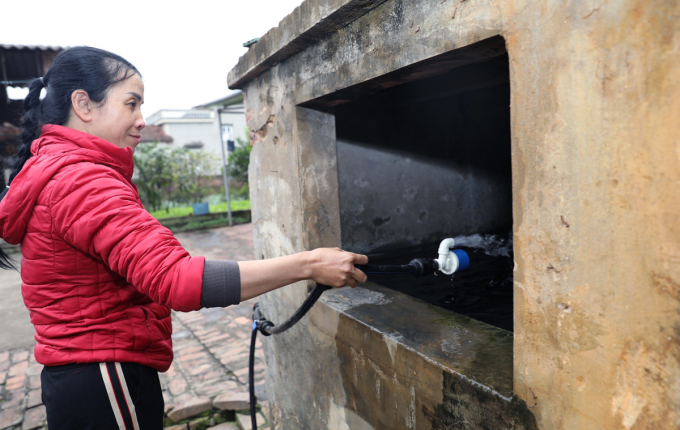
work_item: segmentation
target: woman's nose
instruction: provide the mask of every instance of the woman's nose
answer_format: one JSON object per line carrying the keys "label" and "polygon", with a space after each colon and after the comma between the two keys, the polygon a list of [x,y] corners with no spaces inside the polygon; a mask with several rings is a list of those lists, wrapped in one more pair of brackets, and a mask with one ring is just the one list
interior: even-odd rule
{"label": "woman's nose", "polygon": [[142,130],[145,126],[145,122],[143,118],[139,118],[135,123],[135,127],[139,130]]}

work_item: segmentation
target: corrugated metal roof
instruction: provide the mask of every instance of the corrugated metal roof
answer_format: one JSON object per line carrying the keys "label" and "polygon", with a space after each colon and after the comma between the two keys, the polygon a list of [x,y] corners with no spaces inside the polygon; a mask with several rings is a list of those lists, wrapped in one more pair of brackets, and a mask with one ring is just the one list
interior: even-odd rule
{"label": "corrugated metal roof", "polygon": [[0,44],[0,48],[5,49],[30,50],[53,51],[60,52],[67,48],[63,47],[56,46],[34,45],[26,45],[4,44]]}
{"label": "corrugated metal roof", "polygon": [[64,47],[36,45],[20,45],[0,44],[0,81],[11,86],[20,87],[26,86],[33,79],[43,76],[58,54],[65,49]]}

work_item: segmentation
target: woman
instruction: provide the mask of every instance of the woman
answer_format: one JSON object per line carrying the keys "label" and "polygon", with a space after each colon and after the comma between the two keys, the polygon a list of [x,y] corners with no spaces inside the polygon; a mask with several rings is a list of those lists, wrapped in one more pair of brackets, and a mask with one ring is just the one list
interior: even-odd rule
{"label": "woman", "polygon": [[[140,109],[144,99],[144,86],[137,68],[119,56],[96,48],[78,47],[63,51],[43,78],[32,81],[25,102],[22,138],[8,186],[0,202],[0,236],[10,243],[22,243],[22,294],[36,330],[35,358],[45,366],[41,376],[43,398],[50,430],[82,428],[126,428],[161,429],[163,424],[163,401],[157,371],[166,371],[172,362],[170,310],[191,311],[206,307],[225,307],[306,278],[339,288],[365,281],[367,277],[353,265],[367,263],[367,257],[335,249],[321,249],[268,260],[239,262],[207,261],[202,257],[191,257],[171,234],[144,210],[131,178],[133,170],[132,154],[145,124]],[[12,261],[0,250],[0,268],[12,268]],[[41,90],[46,89],[46,97],[40,100]]]}

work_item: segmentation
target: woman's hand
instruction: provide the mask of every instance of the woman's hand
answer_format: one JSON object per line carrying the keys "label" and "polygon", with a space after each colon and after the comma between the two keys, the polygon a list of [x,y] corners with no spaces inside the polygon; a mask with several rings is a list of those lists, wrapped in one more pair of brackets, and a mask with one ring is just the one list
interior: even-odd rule
{"label": "woman's hand", "polygon": [[336,287],[342,287],[346,286],[356,287],[358,283],[365,282],[368,277],[360,270],[355,268],[353,264],[367,264],[368,260],[366,256],[344,251],[338,248],[320,248],[313,251],[308,251],[281,257],[255,261],[238,261],[241,281],[241,301],[252,298],[289,284],[306,279],[311,279],[321,284]]}
{"label": "woman's hand", "polygon": [[338,288],[346,286],[356,287],[358,283],[362,283],[367,280],[367,276],[360,270],[354,267],[355,264],[363,265],[368,263],[368,258],[364,255],[344,251],[339,248],[318,248],[309,253],[310,278],[317,283]]}

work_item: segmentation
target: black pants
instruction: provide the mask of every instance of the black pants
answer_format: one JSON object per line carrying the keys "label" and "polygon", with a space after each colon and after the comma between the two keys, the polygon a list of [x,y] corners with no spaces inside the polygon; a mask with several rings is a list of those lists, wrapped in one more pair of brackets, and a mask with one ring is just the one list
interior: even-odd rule
{"label": "black pants", "polygon": [[42,392],[42,399],[46,409],[49,430],[74,429],[82,429],[163,430],[164,401],[157,371],[149,367],[135,363],[109,363],[72,364],[60,366],[45,366],[41,374]]}

